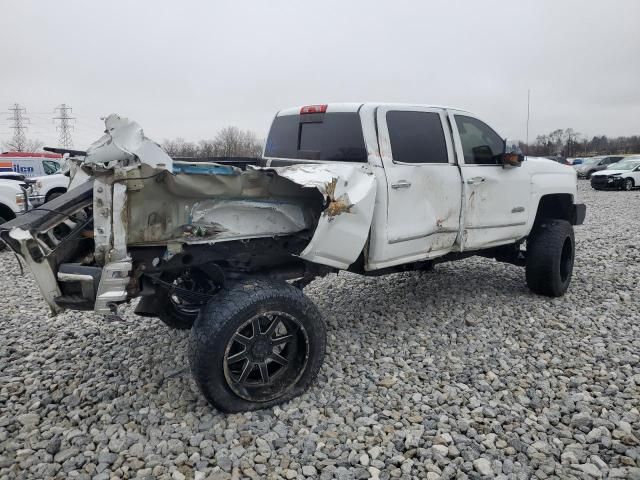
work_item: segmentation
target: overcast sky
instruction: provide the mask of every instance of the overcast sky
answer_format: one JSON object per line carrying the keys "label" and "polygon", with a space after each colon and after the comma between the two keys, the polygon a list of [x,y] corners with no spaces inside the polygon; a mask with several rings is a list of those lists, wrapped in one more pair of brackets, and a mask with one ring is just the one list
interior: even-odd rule
{"label": "overcast sky", "polygon": [[[0,111],[17,102],[25,106],[32,123],[27,136],[56,144],[53,108],[63,102],[72,106],[77,120],[73,143],[81,149],[100,136],[103,126],[98,117],[114,112],[137,120],[154,140],[180,136],[190,140],[211,137],[226,124],[251,129],[264,138],[275,111],[289,106],[342,101],[381,101],[452,105],[475,112],[508,138],[525,139],[528,88],[531,92],[530,137],[568,126],[583,134],[640,135],[640,1],[475,0],[455,1],[250,1],[57,1],[0,0]],[[10,139],[11,132],[5,111],[0,119],[0,140]]]}

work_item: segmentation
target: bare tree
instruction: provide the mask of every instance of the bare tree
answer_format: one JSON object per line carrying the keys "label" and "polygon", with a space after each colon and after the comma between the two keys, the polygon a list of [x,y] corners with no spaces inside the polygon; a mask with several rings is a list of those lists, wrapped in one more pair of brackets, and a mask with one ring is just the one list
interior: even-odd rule
{"label": "bare tree", "polygon": [[44,145],[44,142],[38,139],[25,139],[24,144],[19,145],[15,144],[13,140],[3,142],[2,146],[4,151],[15,152],[21,151],[26,152],[37,152],[41,150]]}
{"label": "bare tree", "polygon": [[173,157],[258,157],[262,154],[263,142],[259,140],[255,133],[249,130],[242,130],[234,126],[228,126],[219,131],[213,139],[205,140],[201,140],[196,143],[186,141],[182,138],[170,139],[163,140],[162,146],[167,153]]}

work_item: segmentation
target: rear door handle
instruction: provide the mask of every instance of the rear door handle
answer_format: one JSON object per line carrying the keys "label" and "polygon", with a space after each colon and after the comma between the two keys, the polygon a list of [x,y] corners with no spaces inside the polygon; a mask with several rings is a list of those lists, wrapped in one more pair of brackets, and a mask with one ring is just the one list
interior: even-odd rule
{"label": "rear door handle", "polygon": [[476,184],[478,184],[483,182],[487,179],[484,177],[477,176],[470,179],[468,179],[466,183],[471,185]]}
{"label": "rear door handle", "polygon": [[393,189],[409,188],[411,185],[411,183],[405,180],[402,180],[398,182],[391,185]]}

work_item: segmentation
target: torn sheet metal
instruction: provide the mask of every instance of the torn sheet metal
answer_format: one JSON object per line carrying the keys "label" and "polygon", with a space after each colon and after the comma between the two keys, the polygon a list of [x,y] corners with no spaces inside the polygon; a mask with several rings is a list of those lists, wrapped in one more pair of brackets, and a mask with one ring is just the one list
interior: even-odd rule
{"label": "torn sheet metal", "polygon": [[376,192],[376,179],[368,164],[324,163],[320,164],[302,164],[284,167],[269,168],[280,176],[308,188],[315,188],[325,197],[325,205],[310,243],[299,256],[305,260],[342,269],[347,268],[356,260],[362,251],[367,240],[372,219]]}
{"label": "torn sheet metal", "polygon": [[102,166],[108,169],[117,166],[130,166],[140,162],[156,168],[166,168],[171,171],[173,164],[172,158],[157,144],[146,137],[141,126],[136,122],[115,114],[111,114],[105,118],[105,134],[87,149],[83,164]]}

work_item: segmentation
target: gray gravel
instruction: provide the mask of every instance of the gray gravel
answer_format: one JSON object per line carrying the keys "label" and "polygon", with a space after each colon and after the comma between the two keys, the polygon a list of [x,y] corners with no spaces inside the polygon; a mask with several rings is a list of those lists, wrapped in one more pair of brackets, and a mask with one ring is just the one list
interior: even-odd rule
{"label": "gray gravel", "polygon": [[588,206],[587,225],[577,228],[578,256],[571,291],[562,299],[539,298],[526,289],[523,269],[482,259],[439,265],[434,272],[401,274],[380,278],[363,278],[348,274],[317,280],[305,290],[322,311],[329,325],[329,350],[319,379],[309,393],[279,408],[248,414],[224,415],[210,408],[199,394],[187,371],[186,333],[172,331],[152,319],[138,318],[128,308],[123,322],[108,323],[88,313],[67,313],[50,319],[29,274],[21,278],[13,255],[0,253],[0,289],[2,293],[0,353],[0,478],[165,478],[169,479],[284,478],[470,478],[494,476],[505,478],[640,478],[640,192],[594,192],[582,181],[580,194]]}

